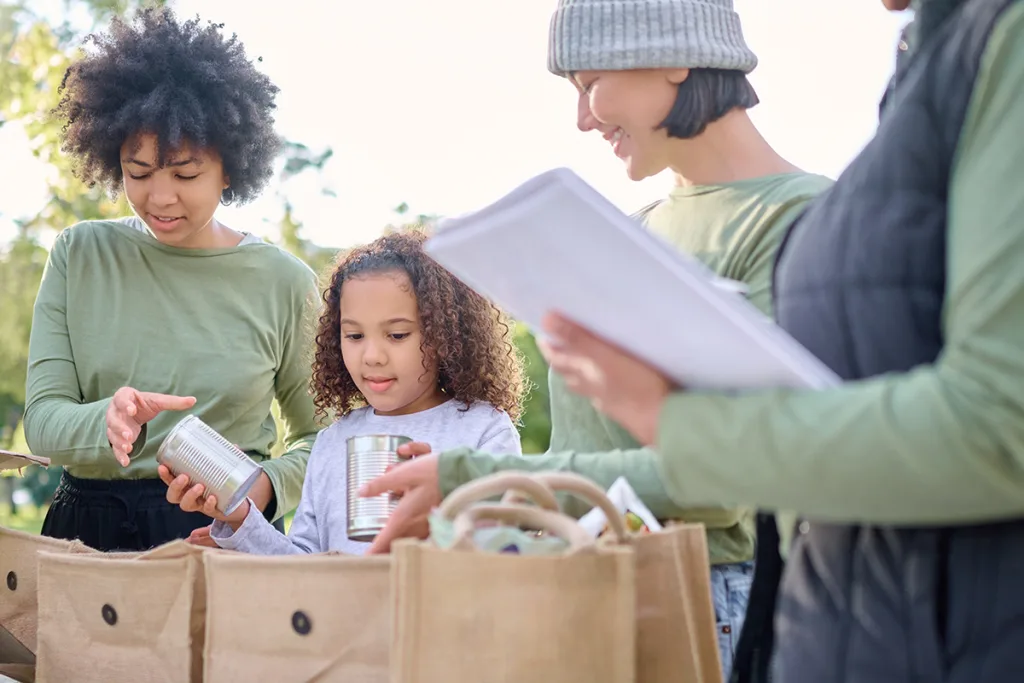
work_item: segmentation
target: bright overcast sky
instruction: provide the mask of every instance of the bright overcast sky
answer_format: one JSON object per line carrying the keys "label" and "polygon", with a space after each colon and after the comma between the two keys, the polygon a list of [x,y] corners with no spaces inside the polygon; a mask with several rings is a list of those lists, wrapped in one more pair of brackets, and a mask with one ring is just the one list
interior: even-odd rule
{"label": "bright overcast sky", "polygon": [[[316,177],[293,181],[287,189],[308,238],[325,245],[344,246],[374,238],[400,202],[407,202],[414,213],[455,213],[471,210],[493,200],[532,175],[556,166],[570,166],[627,212],[657,198],[671,183],[667,176],[631,183],[606,143],[595,133],[584,135],[575,128],[575,89],[567,82],[548,73],[545,66],[548,19],[557,1],[407,0],[326,3],[319,0],[288,0],[285,12],[268,13],[243,0],[178,0],[174,4],[180,16],[198,13],[238,33],[252,57],[263,56],[262,66],[280,87],[278,125],[283,135],[314,147],[331,146],[336,153],[326,170],[326,180],[338,197],[322,197]],[[908,17],[886,13],[878,0],[736,0],[746,38],[761,60],[751,79],[763,102],[750,115],[778,151],[802,168],[835,177],[870,137],[877,118],[877,102],[890,73],[899,30]],[[30,213],[44,201],[46,168],[32,158],[20,128],[10,125],[0,129],[0,243],[12,235],[11,219]],[[249,206],[222,208],[217,217],[237,229],[273,235],[268,222],[280,217],[280,200],[270,191]]]}

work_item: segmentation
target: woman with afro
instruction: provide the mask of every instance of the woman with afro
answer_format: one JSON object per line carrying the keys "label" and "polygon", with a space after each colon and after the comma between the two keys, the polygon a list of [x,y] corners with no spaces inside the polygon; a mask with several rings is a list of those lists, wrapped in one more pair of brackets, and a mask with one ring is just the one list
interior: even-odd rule
{"label": "woman with afro", "polygon": [[[63,122],[63,151],[73,157],[82,180],[124,193],[135,215],[121,219],[84,221],[62,231],[53,244],[35,305],[29,353],[25,430],[30,449],[64,467],[61,480],[43,526],[45,536],[79,539],[98,550],[143,549],[189,535],[210,521],[201,513],[202,489],[156,465],[156,451],[169,430],[187,413],[193,413],[264,465],[264,473],[249,495],[268,520],[278,520],[298,503],[307,459],[318,428],[309,388],[308,325],[317,295],[316,277],[304,263],[256,236],[225,225],[214,216],[219,205],[253,200],[269,180],[279,143],[273,129],[276,87],[252,65],[236,36],[224,37],[219,26],[177,19],[168,9],[149,9],[128,20],[116,19],[105,34],[90,36],[85,55],[67,70],[56,113]],[[277,438],[271,403],[278,400],[285,428],[286,452],[272,461],[269,453]]]}

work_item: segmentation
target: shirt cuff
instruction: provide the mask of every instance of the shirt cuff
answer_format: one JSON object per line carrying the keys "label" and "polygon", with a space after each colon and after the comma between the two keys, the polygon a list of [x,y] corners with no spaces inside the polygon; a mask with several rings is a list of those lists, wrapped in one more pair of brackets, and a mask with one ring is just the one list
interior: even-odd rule
{"label": "shirt cuff", "polygon": [[262,519],[262,514],[252,500],[247,498],[249,505],[248,514],[236,531],[226,522],[219,520],[214,521],[210,534],[219,547],[229,550],[239,550],[245,547],[247,539]]}

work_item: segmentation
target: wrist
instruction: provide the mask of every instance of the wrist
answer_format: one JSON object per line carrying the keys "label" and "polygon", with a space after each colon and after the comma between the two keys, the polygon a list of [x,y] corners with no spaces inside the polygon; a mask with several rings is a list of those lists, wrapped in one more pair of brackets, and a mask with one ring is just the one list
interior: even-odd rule
{"label": "wrist", "polygon": [[272,484],[266,472],[263,472],[248,492],[248,498],[251,503],[263,514],[274,500],[274,492]]}
{"label": "wrist", "polygon": [[225,523],[232,529],[232,532],[237,532],[244,523],[248,515],[251,508],[251,504],[250,499],[247,498],[237,507],[230,518],[225,519]]}

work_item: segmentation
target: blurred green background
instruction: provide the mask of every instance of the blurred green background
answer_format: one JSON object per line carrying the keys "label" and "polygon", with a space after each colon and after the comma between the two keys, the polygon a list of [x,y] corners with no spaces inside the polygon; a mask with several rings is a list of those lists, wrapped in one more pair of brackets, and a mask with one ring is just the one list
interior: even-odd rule
{"label": "blurred green background", "polygon": [[[33,153],[51,167],[50,199],[32,215],[3,217],[17,224],[17,235],[0,245],[0,449],[28,452],[20,425],[24,408],[27,353],[34,301],[47,256],[47,247],[55,233],[80,220],[129,215],[123,199],[113,200],[98,188],[89,188],[72,176],[70,161],[59,152],[59,125],[47,116],[57,102],[57,89],[67,67],[83,37],[95,27],[142,4],[168,4],[127,0],[64,0],[63,13],[53,17],[34,9],[33,3],[0,1],[0,126],[13,122],[23,127],[33,146]],[[299,175],[318,174],[334,152],[330,149],[312,149],[300,141],[286,141],[272,190],[280,200],[280,219],[264,237],[303,259],[320,273],[340,251],[304,240],[302,225],[294,219],[294,208],[288,197],[288,181]],[[0,525],[37,533],[59,477],[59,468],[32,467],[19,472],[5,472],[0,478]],[[528,329],[519,325],[515,340],[525,356],[533,390],[520,428],[524,454],[547,450],[550,427],[545,364]],[[395,208],[394,222],[381,226],[381,233],[420,227],[437,217],[429,214],[413,214],[405,203]]]}

